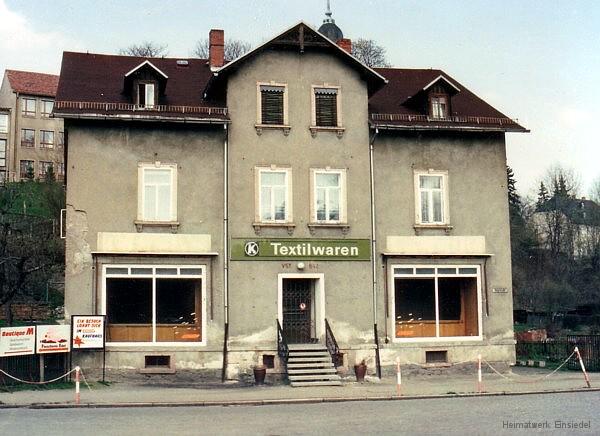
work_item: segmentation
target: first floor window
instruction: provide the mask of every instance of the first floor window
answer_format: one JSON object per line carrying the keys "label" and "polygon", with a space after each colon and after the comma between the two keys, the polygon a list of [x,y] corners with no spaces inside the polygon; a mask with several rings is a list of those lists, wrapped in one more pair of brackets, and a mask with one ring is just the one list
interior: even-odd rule
{"label": "first floor window", "polygon": [[324,169],[322,170],[317,169],[312,170],[313,180],[313,216],[312,218],[314,222],[329,223],[337,223],[344,222],[346,218],[345,207],[345,170],[332,170]]}
{"label": "first floor window", "polygon": [[30,160],[21,160],[20,163],[20,178],[23,179],[33,179],[35,175],[34,170],[34,161]]}
{"label": "first floor window", "polygon": [[60,149],[61,148],[64,146],[64,132],[60,131],[62,132],[58,132],[58,136],[57,145]]}
{"label": "first floor window", "polygon": [[22,101],[22,115],[28,117],[35,117],[36,115],[36,99],[28,98],[23,98]]}
{"label": "first floor window", "polygon": [[24,147],[28,147],[30,148],[35,146],[35,130],[31,129],[21,129],[21,146]]}
{"label": "first floor window", "polygon": [[60,162],[56,163],[56,175],[58,180],[64,180],[65,172],[64,164],[65,163]]}
{"label": "first floor window", "polygon": [[39,176],[40,178],[44,178],[52,168],[53,171],[53,162],[47,161],[40,161],[39,164]]}
{"label": "first floor window", "polygon": [[108,342],[143,342],[158,343],[181,342],[203,342],[202,320],[204,311],[203,292],[203,282],[205,275],[203,266],[178,266],[174,265],[154,266],[132,266],[112,265],[105,267],[104,282],[105,296],[105,313],[107,317]]}
{"label": "first floor window", "polygon": [[291,169],[273,169],[259,168],[258,172],[259,222],[285,222],[290,221],[290,179]]}
{"label": "first floor window", "polygon": [[176,182],[176,164],[140,164],[138,176],[139,182],[138,219],[142,221],[173,222],[177,220]]}
{"label": "first floor window", "polygon": [[438,266],[420,265],[418,266],[393,266],[395,338],[480,337],[480,266]]}
{"label": "first floor window", "polygon": [[54,148],[54,131],[41,130],[40,133],[40,147],[43,148]]}
{"label": "first floor window", "polygon": [[0,139],[0,171],[5,171],[6,169],[6,148],[7,140],[5,139]]}
{"label": "first floor window", "polygon": [[439,225],[448,223],[447,203],[448,199],[447,182],[447,173],[438,171],[429,171],[425,172],[415,172],[416,198],[416,220],[417,224],[430,225]]}

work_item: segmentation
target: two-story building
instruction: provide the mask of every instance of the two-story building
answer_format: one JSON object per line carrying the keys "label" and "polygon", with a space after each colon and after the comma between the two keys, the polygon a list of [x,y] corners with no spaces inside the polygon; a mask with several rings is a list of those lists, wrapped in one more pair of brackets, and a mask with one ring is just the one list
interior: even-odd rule
{"label": "two-story building", "polygon": [[64,132],[62,119],[51,117],[54,105],[59,76],[41,73],[11,70],[6,69],[0,89],[0,181],[17,181],[27,178],[39,178],[44,179],[49,168],[52,167],[57,180],[64,179]]}
{"label": "two-story building", "polygon": [[[513,363],[512,299],[504,133],[526,131],[442,71],[367,67],[350,54],[350,40],[334,41],[301,22],[225,66],[223,30],[210,31],[210,59],[145,58],[64,52],[55,113],[65,119],[67,160],[66,314],[106,314],[108,368],[138,371],[212,370],[234,375],[262,362],[278,373],[287,370],[304,380],[298,353],[326,352],[337,365],[348,366],[365,358],[372,369],[392,365],[398,355],[404,363],[462,362],[483,354],[488,361]],[[77,353],[83,365],[99,365],[97,355]]]}

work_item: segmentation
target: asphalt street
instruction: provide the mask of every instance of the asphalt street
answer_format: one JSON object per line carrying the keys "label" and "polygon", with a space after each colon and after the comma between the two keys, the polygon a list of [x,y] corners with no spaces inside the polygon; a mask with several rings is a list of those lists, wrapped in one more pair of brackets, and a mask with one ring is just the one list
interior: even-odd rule
{"label": "asphalt street", "polygon": [[[393,401],[373,401],[288,405],[211,407],[98,408],[38,410],[34,409],[0,409],[0,435],[239,435],[276,435],[321,434],[334,435],[365,434],[478,435],[526,434],[561,434],[577,435],[600,434],[600,392],[578,393]],[[543,427],[537,429],[530,428],[534,423]],[[556,429],[557,421],[565,427]],[[585,428],[573,428],[575,424]]]}

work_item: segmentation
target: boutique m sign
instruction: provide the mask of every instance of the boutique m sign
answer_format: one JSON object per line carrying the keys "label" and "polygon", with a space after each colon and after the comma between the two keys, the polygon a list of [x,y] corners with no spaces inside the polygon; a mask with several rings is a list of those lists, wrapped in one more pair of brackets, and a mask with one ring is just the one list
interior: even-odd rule
{"label": "boutique m sign", "polygon": [[281,238],[265,239],[254,239],[232,238],[231,260],[321,260],[344,261],[370,261],[370,240],[366,239],[285,239]]}

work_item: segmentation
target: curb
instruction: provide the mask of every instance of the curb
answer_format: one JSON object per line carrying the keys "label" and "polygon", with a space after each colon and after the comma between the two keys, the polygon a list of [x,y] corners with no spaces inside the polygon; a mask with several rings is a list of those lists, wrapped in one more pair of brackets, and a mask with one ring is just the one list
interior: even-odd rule
{"label": "curb", "polygon": [[467,393],[399,396],[393,395],[370,396],[295,398],[250,400],[229,400],[174,402],[136,402],[94,403],[83,403],[79,405],[71,403],[41,403],[19,404],[0,404],[0,409],[70,409],[93,408],[132,408],[155,407],[202,407],[219,406],[223,407],[232,406],[258,406],[292,404],[307,404],[376,401],[393,401],[462,398],[481,397],[512,396],[590,392],[600,392],[600,388],[578,388],[570,389],[543,391],[499,392]]}

